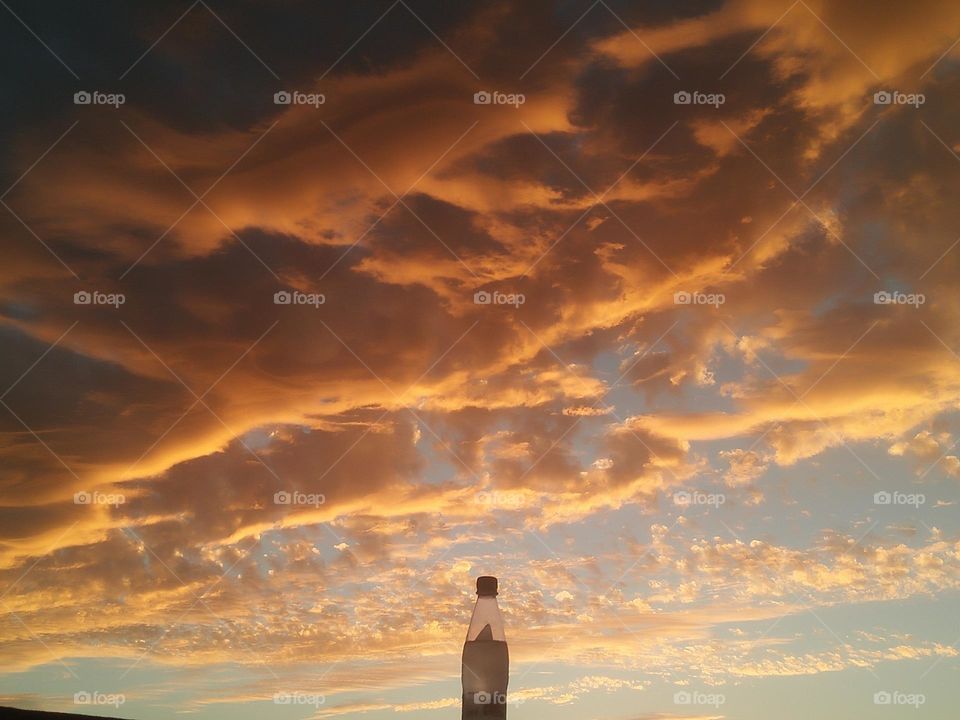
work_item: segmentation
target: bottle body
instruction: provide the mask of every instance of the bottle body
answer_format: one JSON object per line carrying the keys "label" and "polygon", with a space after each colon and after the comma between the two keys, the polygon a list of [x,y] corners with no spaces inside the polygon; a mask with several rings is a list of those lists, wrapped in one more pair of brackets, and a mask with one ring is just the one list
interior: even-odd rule
{"label": "bottle body", "polygon": [[506,718],[506,696],[509,672],[509,661],[507,643],[503,641],[491,640],[475,640],[465,642],[462,657],[462,720],[472,720],[476,718]]}
{"label": "bottle body", "polygon": [[462,720],[506,718],[507,687],[509,676],[509,657],[502,618],[496,600],[496,580],[492,578],[479,578],[478,583],[478,598],[467,634],[462,656]]}

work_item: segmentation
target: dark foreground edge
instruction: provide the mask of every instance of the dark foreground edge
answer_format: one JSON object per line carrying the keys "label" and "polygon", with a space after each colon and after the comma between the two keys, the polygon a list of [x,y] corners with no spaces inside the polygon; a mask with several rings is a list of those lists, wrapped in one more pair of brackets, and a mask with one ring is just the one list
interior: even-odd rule
{"label": "dark foreground edge", "polygon": [[40,720],[81,720],[85,719],[94,720],[122,720],[117,718],[107,718],[103,716],[70,713],[50,712],[20,709],[11,707],[0,706],[0,717],[3,720]]}

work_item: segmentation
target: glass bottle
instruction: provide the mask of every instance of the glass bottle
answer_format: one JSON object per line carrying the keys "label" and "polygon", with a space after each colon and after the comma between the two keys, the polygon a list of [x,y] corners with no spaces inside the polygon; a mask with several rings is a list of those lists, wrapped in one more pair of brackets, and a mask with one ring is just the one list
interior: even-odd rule
{"label": "glass bottle", "polygon": [[506,718],[506,696],[509,672],[509,660],[503,620],[497,602],[498,582],[496,577],[482,576],[477,579],[477,599],[467,634],[462,656],[462,720],[471,720],[475,718]]}

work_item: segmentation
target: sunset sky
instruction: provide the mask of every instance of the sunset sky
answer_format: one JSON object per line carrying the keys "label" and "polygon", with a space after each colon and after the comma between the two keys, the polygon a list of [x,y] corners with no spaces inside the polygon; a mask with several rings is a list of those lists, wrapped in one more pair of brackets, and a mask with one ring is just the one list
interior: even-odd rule
{"label": "sunset sky", "polygon": [[513,0],[64,2],[0,0],[0,175],[0,705],[135,718],[445,720],[460,717],[460,653],[479,575],[497,575],[511,658],[510,720],[956,718],[960,689],[960,7],[956,2]]}

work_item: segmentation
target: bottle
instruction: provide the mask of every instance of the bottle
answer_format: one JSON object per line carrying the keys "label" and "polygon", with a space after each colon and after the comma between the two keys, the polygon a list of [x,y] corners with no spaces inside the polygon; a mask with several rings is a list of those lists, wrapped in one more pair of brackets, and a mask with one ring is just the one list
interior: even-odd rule
{"label": "bottle", "polygon": [[462,720],[472,720],[476,718],[506,718],[506,696],[509,672],[509,660],[503,622],[496,599],[498,592],[498,582],[496,577],[482,576],[477,579],[477,599],[467,634],[462,656]]}

